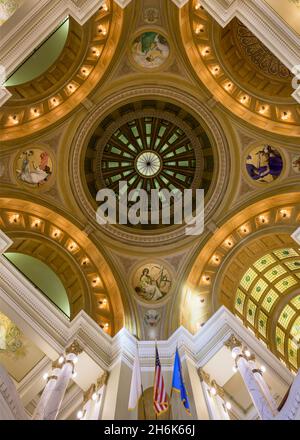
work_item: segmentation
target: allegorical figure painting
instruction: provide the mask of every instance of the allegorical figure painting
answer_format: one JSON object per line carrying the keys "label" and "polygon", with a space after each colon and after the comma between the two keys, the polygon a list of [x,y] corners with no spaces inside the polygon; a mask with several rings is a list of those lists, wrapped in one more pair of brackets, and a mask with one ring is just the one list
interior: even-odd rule
{"label": "allegorical figure painting", "polygon": [[247,158],[246,168],[249,175],[253,180],[264,183],[268,183],[273,181],[277,179],[280,175],[282,171],[283,167],[283,160],[281,155],[278,150],[269,145],[265,145],[258,147],[254,148],[249,154]]}
{"label": "allegorical figure painting", "polygon": [[165,62],[169,55],[170,51],[169,45],[165,37],[155,32],[146,32],[136,38],[132,45],[132,54],[134,59],[136,63],[145,68],[156,68],[160,66]]}
{"label": "allegorical figure painting", "polygon": [[17,166],[16,171],[18,179],[31,185],[40,186],[46,183],[51,175],[53,170],[53,166],[52,161],[49,155],[46,151],[39,149],[33,149],[31,150],[27,150],[22,152],[17,162]]}
{"label": "allegorical figure painting", "polygon": [[165,297],[165,296],[170,290],[172,283],[170,275],[166,268],[160,265],[152,264],[148,264],[138,270],[135,275],[134,280],[134,286],[135,290],[139,297],[145,300],[150,301],[157,301]]}

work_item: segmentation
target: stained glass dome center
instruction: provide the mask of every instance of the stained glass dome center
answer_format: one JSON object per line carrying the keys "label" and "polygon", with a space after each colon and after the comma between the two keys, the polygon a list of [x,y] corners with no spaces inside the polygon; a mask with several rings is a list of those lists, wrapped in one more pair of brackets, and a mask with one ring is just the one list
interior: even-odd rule
{"label": "stained glass dome center", "polygon": [[135,165],[136,170],[141,176],[149,178],[153,177],[158,174],[160,170],[162,165],[161,160],[159,156],[156,152],[150,151],[145,151],[138,156]]}

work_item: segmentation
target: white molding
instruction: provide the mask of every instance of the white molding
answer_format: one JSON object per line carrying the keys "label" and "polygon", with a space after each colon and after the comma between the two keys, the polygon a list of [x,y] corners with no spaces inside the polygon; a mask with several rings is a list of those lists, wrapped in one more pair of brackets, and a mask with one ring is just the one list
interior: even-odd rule
{"label": "white molding", "polygon": [[[131,369],[138,349],[142,371],[145,373],[153,370],[155,347],[155,341],[139,341],[125,328],[121,329],[114,337],[107,335],[92,318],[82,311],[71,322],[2,255],[0,255],[0,311],[4,313],[18,325],[27,337],[37,345],[47,355],[39,363],[17,386],[26,406],[43,387],[42,376],[44,371],[49,369],[50,360],[56,360],[75,339],[79,342],[87,356],[95,362],[103,370],[112,371],[118,363],[123,362]],[[254,354],[280,382],[288,386],[293,380],[293,374],[230,312],[225,307],[221,307],[194,336],[186,328],[180,327],[166,340],[157,342],[161,361],[164,371],[170,372],[172,368],[175,350],[178,345],[182,358],[189,358],[197,368],[204,366],[224,347],[224,343],[233,333]],[[62,412],[61,418],[68,417],[80,403],[81,389],[78,381],[79,388],[73,390],[76,396],[73,406],[66,397]],[[2,247],[2,253],[11,241],[0,230],[0,237],[5,243]]]}
{"label": "white molding", "polygon": [[[295,232],[291,235],[291,238],[296,241],[297,244],[300,245],[300,227],[298,228],[297,228]],[[300,93],[299,94],[300,96]]]}
{"label": "white molding", "polygon": [[[7,314],[26,334],[40,346],[52,360],[56,359],[73,340],[77,339],[83,347],[85,352],[104,370],[111,370],[116,362],[121,359],[132,366],[138,344],[142,367],[146,369],[152,366],[155,343],[151,341],[141,341],[137,343],[136,339],[124,327],[112,338],[99,328],[96,322],[83,311],[71,322],[36,289],[12,264],[1,255],[0,260],[0,310]],[[165,367],[171,367],[176,344],[178,344],[195,363],[199,367],[208,362],[223,346],[225,340],[234,332],[243,342],[287,383],[291,381],[292,376],[288,369],[225,308],[221,307],[197,334],[193,335],[183,327],[178,328],[169,339],[158,343],[162,362]]]}

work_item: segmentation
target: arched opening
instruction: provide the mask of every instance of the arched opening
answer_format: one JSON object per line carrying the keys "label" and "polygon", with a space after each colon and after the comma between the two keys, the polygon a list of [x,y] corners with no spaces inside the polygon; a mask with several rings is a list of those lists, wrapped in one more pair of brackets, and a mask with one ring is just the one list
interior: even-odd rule
{"label": "arched opening", "polygon": [[55,273],[49,266],[36,258],[31,256],[19,253],[7,252],[4,256],[19,270],[53,303],[69,318],[71,317],[70,304],[66,290],[58,276]]}

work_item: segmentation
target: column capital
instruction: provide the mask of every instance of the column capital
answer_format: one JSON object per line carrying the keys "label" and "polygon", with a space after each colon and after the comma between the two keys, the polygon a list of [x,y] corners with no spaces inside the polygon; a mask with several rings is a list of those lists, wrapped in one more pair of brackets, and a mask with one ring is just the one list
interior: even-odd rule
{"label": "column capital", "polygon": [[198,371],[199,376],[201,381],[207,383],[209,386],[210,384],[210,375],[207,373],[201,368],[199,368]]}
{"label": "column capital", "polygon": [[93,395],[96,390],[96,388],[95,384],[92,384],[84,394],[83,400],[83,404],[85,404],[90,400],[91,400]]}
{"label": "column capital", "polygon": [[225,392],[223,388],[214,380],[211,382],[211,386],[212,386],[216,389],[217,395],[219,395],[224,401],[225,396]]}
{"label": "column capital", "polygon": [[80,354],[83,352],[83,349],[77,340],[74,340],[70,346],[66,349],[66,354],[70,354],[72,353],[78,356]]}
{"label": "column capital", "polygon": [[55,369],[61,369],[64,364],[64,362],[60,363],[59,364],[59,359],[58,359],[53,362],[52,363],[52,367],[53,371]]}
{"label": "column capital", "polygon": [[97,381],[96,388],[98,389],[102,388],[105,384],[106,385],[108,380],[109,374],[106,370],[98,379]]}
{"label": "column capital", "polygon": [[242,342],[236,338],[237,337],[233,334],[232,334],[227,341],[224,342],[224,345],[231,350],[233,350],[235,348],[242,347]]}

